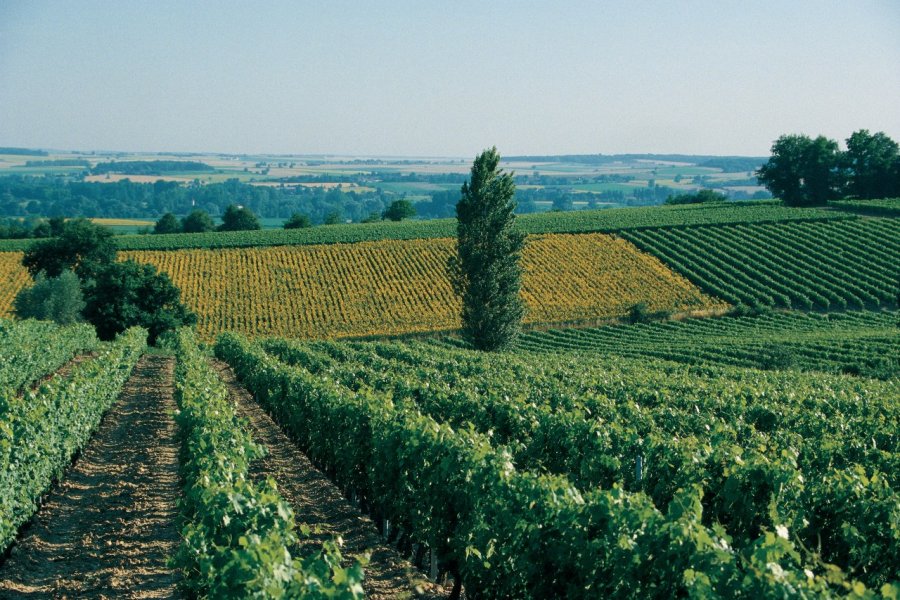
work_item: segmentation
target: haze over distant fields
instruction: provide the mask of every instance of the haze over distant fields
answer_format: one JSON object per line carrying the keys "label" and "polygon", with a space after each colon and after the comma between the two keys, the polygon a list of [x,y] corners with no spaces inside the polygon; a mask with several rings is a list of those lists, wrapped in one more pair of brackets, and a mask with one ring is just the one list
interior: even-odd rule
{"label": "haze over distant fields", "polygon": [[849,2],[642,2],[638,3],[481,1],[440,2],[402,1],[264,2],[260,3],[0,0],[0,146],[151,151],[470,156],[492,144],[506,154],[665,152],[767,156],[772,141],[783,133],[823,134],[841,141],[862,127],[900,139],[900,4],[894,0]]}

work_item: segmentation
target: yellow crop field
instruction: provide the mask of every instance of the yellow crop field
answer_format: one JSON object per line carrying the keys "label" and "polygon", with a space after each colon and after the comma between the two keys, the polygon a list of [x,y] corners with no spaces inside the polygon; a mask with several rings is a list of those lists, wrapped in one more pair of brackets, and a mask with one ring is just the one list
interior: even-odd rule
{"label": "yellow crop field", "polygon": [[21,264],[23,254],[18,252],[0,252],[0,316],[8,316],[12,310],[12,304],[15,297],[19,290],[30,284],[31,280],[27,271]]}
{"label": "yellow crop field", "polygon": [[[207,339],[226,329],[250,334],[314,338],[383,335],[448,330],[459,327],[459,305],[446,275],[445,264],[456,243],[451,238],[346,244],[252,248],[122,252],[120,257],[153,264],[169,275],[182,291],[184,301],[199,315],[198,332]],[[622,238],[603,234],[530,236],[523,256],[523,296],[527,305],[526,323],[582,322],[621,316],[635,303],[645,302],[650,310],[690,311],[723,308],[724,304],[704,295],[692,284]],[[16,293],[5,285],[1,299]],[[2,303],[0,311],[9,309]]]}
{"label": "yellow crop field", "polygon": [[560,323],[570,321],[586,321],[624,316],[635,303],[644,302],[651,311],[689,311],[725,308],[724,304],[705,295],[689,281],[671,270],[656,258],[642,252],[625,239],[606,234],[582,234],[578,235],[543,235],[530,237],[522,261],[525,273],[522,292],[528,308],[527,323]]}

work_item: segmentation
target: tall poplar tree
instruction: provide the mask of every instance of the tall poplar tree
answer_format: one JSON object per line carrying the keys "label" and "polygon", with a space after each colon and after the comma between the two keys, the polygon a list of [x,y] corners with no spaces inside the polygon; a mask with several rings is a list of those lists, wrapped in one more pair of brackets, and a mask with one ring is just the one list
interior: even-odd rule
{"label": "tall poplar tree", "polygon": [[462,299],[463,336],[477,349],[492,351],[508,347],[518,335],[524,313],[524,305],[520,296],[522,270],[519,263],[525,240],[524,234],[514,230],[515,188],[513,176],[498,169],[500,157],[495,147],[476,157],[471,170],[470,180],[464,183],[456,210],[458,222],[457,254],[449,259],[448,266],[454,289]]}

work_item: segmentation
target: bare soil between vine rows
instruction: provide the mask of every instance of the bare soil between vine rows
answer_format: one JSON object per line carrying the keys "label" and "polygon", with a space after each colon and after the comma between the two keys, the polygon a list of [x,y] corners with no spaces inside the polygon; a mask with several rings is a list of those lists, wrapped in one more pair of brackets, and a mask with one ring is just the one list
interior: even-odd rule
{"label": "bare soil between vine rows", "polygon": [[364,588],[367,598],[378,600],[401,598],[446,598],[451,591],[431,582],[393,548],[384,543],[373,522],[345,499],[338,488],[313,464],[236,379],[228,365],[220,361],[214,361],[213,366],[226,386],[240,416],[248,420],[254,440],[266,446],[269,454],[253,465],[253,477],[261,479],[272,477],[277,483],[279,492],[292,506],[298,523],[304,523],[319,530],[301,545],[300,552],[312,552],[325,540],[337,535],[343,539],[342,554],[351,557],[370,551],[370,561],[365,570]]}
{"label": "bare soil between vine rows", "polygon": [[177,574],[165,564],[180,542],[176,523],[179,489],[176,426],[172,417],[175,406],[172,395],[174,358],[146,354],[140,359],[119,398],[73,466],[49,494],[40,510],[26,527],[0,571],[0,598],[177,598]]}

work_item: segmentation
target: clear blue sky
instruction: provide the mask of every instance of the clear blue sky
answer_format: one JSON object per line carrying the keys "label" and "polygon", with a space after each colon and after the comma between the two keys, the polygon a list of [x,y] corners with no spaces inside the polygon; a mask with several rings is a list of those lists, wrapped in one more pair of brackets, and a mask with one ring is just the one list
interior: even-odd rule
{"label": "clear blue sky", "polygon": [[900,2],[718,1],[701,2],[429,1],[168,2],[0,0],[0,146],[156,151],[471,156],[494,144],[504,154],[661,152],[767,155],[772,141],[783,133],[825,134],[842,142],[855,129],[883,131],[900,142]]}

